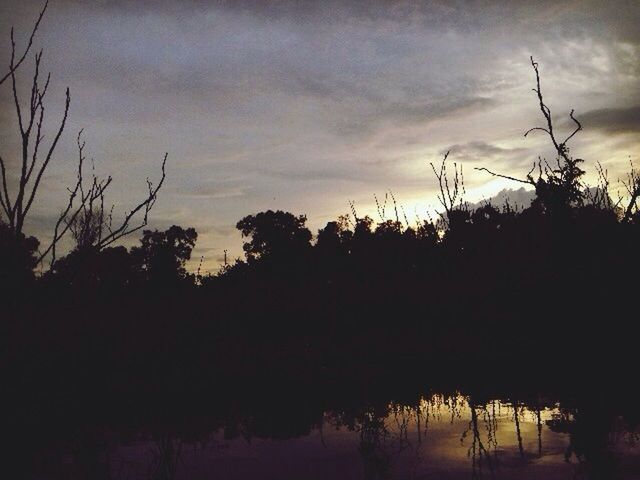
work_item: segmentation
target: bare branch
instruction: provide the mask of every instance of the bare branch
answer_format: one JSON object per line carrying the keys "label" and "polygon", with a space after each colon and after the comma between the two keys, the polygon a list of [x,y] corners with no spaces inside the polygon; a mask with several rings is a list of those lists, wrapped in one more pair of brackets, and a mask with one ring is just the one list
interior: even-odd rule
{"label": "bare branch", "polygon": [[[47,0],[44,6],[40,12],[39,16],[33,28],[26,47],[23,53],[17,61],[15,61],[15,43],[13,46],[12,63],[11,61],[10,70],[4,76],[0,78],[0,85],[4,83],[11,75],[13,75],[25,59],[33,44],[33,41],[42,19],[48,6],[48,0]],[[14,29],[12,27],[11,32],[12,44],[14,43],[13,40]]]}
{"label": "bare branch", "polygon": [[[35,66],[31,82],[28,100],[21,104],[16,71],[26,58],[33,44],[33,39],[48,6],[47,0],[34,27],[25,50],[20,56],[17,52],[14,30],[11,30],[11,56],[9,72],[0,79],[0,84],[10,78],[13,99],[21,142],[21,160],[18,164],[15,197],[10,196],[7,166],[4,158],[0,155],[0,170],[2,185],[0,192],[0,213],[6,215],[10,229],[15,236],[20,238],[25,221],[32,207],[66,125],[70,106],[70,91],[66,89],[64,110],[53,139],[46,149],[43,143],[44,138],[45,108],[44,101],[50,82],[50,73],[43,85],[40,79],[40,69],[43,52],[35,54]],[[113,221],[112,208],[107,215],[104,206],[105,193],[112,181],[111,177],[99,179],[93,174],[90,181],[85,184],[84,161],[84,144],[81,130],[77,136],[78,162],[75,184],[68,189],[69,197],[56,222],[51,243],[41,252],[38,262],[42,261],[46,256],[51,255],[51,265],[55,264],[58,244],[67,232],[71,231],[78,245],[103,248],[147,225],[149,212],[153,208],[159,191],[165,180],[166,153],[162,163],[162,175],[156,187],[147,178],[148,196],[129,212],[118,228],[112,228]],[[141,224],[134,226],[130,225],[137,214],[142,214]]]}
{"label": "bare branch", "polygon": [[[70,193],[67,205],[56,221],[53,237],[49,245],[40,255],[37,262],[39,263],[52,251],[52,258],[50,262],[51,267],[55,263],[56,257],[56,246],[68,229],[68,222],[67,227],[60,231],[60,227],[67,217],[73,206],[75,198],[82,187],[83,177],[83,166],[85,158],[83,154],[84,144],[80,141],[82,133],[82,129],[78,134],[77,141],[79,151],[78,168],[76,182],[74,188],[69,190]],[[80,208],[77,208],[73,215],[74,219],[80,210]]]}
{"label": "bare branch", "polygon": [[[101,200],[101,206],[103,203],[104,193],[111,183],[112,179],[111,176],[104,180],[98,180],[96,176],[93,176],[90,188],[85,191],[83,168],[86,159],[84,154],[85,142],[81,140],[82,129],[77,136],[78,156],[78,167],[75,186],[69,190],[69,198],[66,207],[61,213],[58,218],[54,230],[54,235],[48,247],[41,253],[38,261],[40,262],[51,252],[50,266],[53,266],[57,257],[57,246],[59,242],[69,230],[73,231],[76,226],[82,229],[85,229],[86,215],[90,211],[93,216],[93,205],[96,200]],[[74,207],[75,198],[79,196],[79,203]],[[78,221],[84,213],[85,216],[78,225]],[[76,238],[79,247],[88,246],[80,244]],[[104,216],[102,211],[97,214],[102,217]]]}
{"label": "bare branch", "polygon": [[528,131],[525,135],[533,130],[538,130],[545,131],[549,136],[557,151],[560,153],[561,148],[557,141],[556,141],[553,129],[552,119],[550,110],[544,102],[541,88],[539,71],[538,68],[538,63],[534,61],[532,55],[530,58],[531,64],[534,70],[536,78],[536,87],[534,91],[538,97],[540,109],[547,123],[547,128],[537,127]]}
{"label": "bare branch", "polygon": [[24,218],[31,207],[37,192],[41,179],[51,159],[58,142],[65,127],[70,104],[70,93],[67,87],[66,94],[65,107],[63,117],[56,135],[40,168],[37,175],[30,195],[26,205],[22,214],[24,220]]}
{"label": "bare branch", "polygon": [[576,129],[563,141],[561,145],[566,145],[567,142],[576,134],[580,131],[582,130],[582,126],[580,122],[574,117],[574,110],[572,109],[570,113],[570,117],[576,124]]}
{"label": "bare branch", "polygon": [[[491,175],[493,176],[502,178],[522,183],[534,185],[535,187],[535,181],[534,183],[531,179],[525,180],[510,176],[496,173],[491,171],[488,169],[484,167],[475,167],[475,170],[481,171],[485,171]],[[533,169],[528,173],[530,174],[533,170]],[[534,167],[535,169],[535,165],[534,163]]]}
{"label": "bare branch", "polygon": [[[584,186],[580,180],[584,172],[578,165],[584,161],[579,158],[571,158],[567,144],[582,128],[582,124],[574,117],[574,109],[568,115],[577,127],[562,142],[558,142],[556,138],[550,108],[545,104],[542,92],[538,65],[531,56],[531,64],[535,72],[536,88],[533,89],[538,99],[539,108],[545,118],[546,126],[539,126],[527,130],[524,135],[526,137],[534,131],[540,131],[546,133],[554,146],[557,154],[556,158],[557,168],[553,168],[545,161],[539,158],[527,175],[525,180],[507,175],[495,173],[484,167],[475,169],[485,171],[494,176],[534,186],[541,203],[552,210],[561,209],[571,204],[582,205],[585,197]],[[537,165],[538,171],[538,178],[534,180],[533,173]]]}
{"label": "bare branch", "polygon": [[[463,172],[462,167],[458,168],[458,164],[454,163],[454,174],[451,180],[452,184],[450,185],[449,176],[447,173],[446,162],[450,152],[446,151],[438,170],[433,163],[430,164],[438,182],[440,192],[437,196],[439,201],[445,210],[447,217],[456,208],[460,208],[464,205],[463,198],[465,193]],[[443,215],[441,218],[446,222]]]}
{"label": "bare branch", "polygon": [[628,223],[634,214],[638,212],[638,200],[640,196],[640,173],[631,162],[631,170],[627,175],[627,181],[623,182],[630,196],[622,221],[622,223]]}
{"label": "bare branch", "polygon": [[551,112],[548,106],[544,103],[539,74],[538,63],[534,61],[533,57],[529,57],[536,76],[536,88],[532,90],[537,94],[540,109],[547,123],[547,127],[535,127],[524,133],[525,138],[530,133],[534,131],[542,131],[548,134],[559,156],[566,162],[567,166],[573,168],[581,160],[577,159],[573,159],[568,155],[567,142],[575,136],[578,132],[582,130],[582,124],[574,117],[574,110],[571,110],[570,115],[571,120],[577,125],[575,129],[563,142],[558,142],[555,136]]}
{"label": "bare branch", "polygon": [[[98,245],[98,248],[103,248],[110,245],[121,238],[137,231],[146,226],[148,222],[148,215],[156,201],[157,195],[163,184],[166,177],[166,173],[165,169],[168,153],[165,153],[162,163],[161,169],[162,175],[156,187],[147,179],[147,184],[149,192],[148,196],[127,214],[119,227],[114,230],[108,224],[109,230],[109,234],[102,239]],[[140,224],[134,227],[130,227],[130,222],[137,213],[143,211],[143,218]]]}
{"label": "bare branch", "polygon": [[7,176],[5,162],[1,155],[0,158],[0,173],[2,177],[2,186],[3,190],[0,194],[0,199],[4,194],[4,199],[1,205],[7,217],[11,224],[12,214],[12,207],[10,197],[8,193],[7,182]]}
{"label": "bare branch", "polygon": [[534,127],[528,130],[524,133],[524,137],[527,137],[529,133],[530,133],[534,131],[542,131],[548,134],[550,134],[549,130],[546,129],[542,127]]}

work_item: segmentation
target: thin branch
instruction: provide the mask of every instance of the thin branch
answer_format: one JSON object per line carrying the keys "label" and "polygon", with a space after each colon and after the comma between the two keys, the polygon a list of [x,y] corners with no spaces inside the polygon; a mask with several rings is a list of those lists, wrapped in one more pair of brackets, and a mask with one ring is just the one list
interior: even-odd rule
{"label": "thin branch", "polygon": [[60,126],[54,139],[49,149],[46,157],[38,172],[27,203],[22,214],[24,218],[31,207],[37,192],[42,177],[50,161],[54,151],[65,127],[68,116],[70,101],[70,95],[69,88],[66,88],[66,94],[65,107],[63,117]]}
{"label": "thin branch", "polygon": [[[75,224],[80,215],[93,205],[96,200],[104,198],[104,193],[112,181],[112,177],[99,181],[94,175],[92,179],[91,188],[85,191],[83,186],[84,182],[83,167],[85,160],[84,152],[85,142],[81,141],[82,129],[77,136],[78,154],[78,164],[77,179],[73,189],[69,189],[69,198],[66,208],[62,211],[57,220],[54,230],[54,235],[48,247],[40,255],[38,262],[40,262],[51,252],[52,257],[50,261],[50,266],[54,266],[57,256],[57,246],[59,242],[69,230],[73,230]],[[79,204],[74,208],[74,201],[79,196]]]}
{"label": "thin branch", "polygon": [[[530,184],[535,186],[535,182],[531,180],[525,180],[510,176],[496,173],[491,171],[488,169],[484,167],[475,167],[475,170],[481,171],[485,171],[493,176],[503,178],[514,181],[527,184]],[[532,173],[533,169],[529,172]]]}
{"label": "thin branch", "polygon": [[[162,175],[156,187],[147,179],[149,194],[146,198],[127,214],[121,225],[117,229],[113,230],[109,227],[109,233],[98,245],[99,249],[110,245],[121,238],[137,231],[146,226],[148,222],[148,214],[153,207],[157,198],[157,195],[163,184],[166,177],[166,173],[165,169],[168,153],[165,153],[162,163],[161,169]],[[140,211],[144,211],[142,222],[138,225],[130,228],[129,224],[133,217]]]}
{"label": "thin branch", "polygon": [[539,127],[534,127],[528,130],[524,133],[524,137],[527,137],[529,133],[530,133],[534,131],[542,131],[548,134],[550,134],[549,130],[545,129],[547,128]]}
{"label": "thin branch", "polygon": [[[0,80],[0,85],[4,83],[11,75],[13,75],[25,59],[32,46],[35,35],[38,29],[42,19],[48,6],[48,0],[47,0],[44,6],[40,12],[39,16],[33,28],[27,45],[21,57],[14,63],[12,54],[12,61],[9,72],[6,73]],[[12,27],[11,32],[12,44],[13,42],[13,38],[14,30]]]}
{"label": "thin branch", "polygon": [[4,194],[4,200],[2,204],[3,209],[9,221],[12,222],[12,211],[13,211],[9,194],[8,195],[7,180],[7,176],[5,164],[4,159],[0,155],[0,171],[2,178],[2,186],[3,190],[0,194],[0,199]]}
{"label": "thin branch", "polygon": [[[557,168],[553,168],[545,161],[539,158],[538,163],[534,163],[525,180],[507,175],[495,173],[484,167],[475,170],[485,171],[494,176],[517,182],[531,185],[535,187],[539,197],[546,206],[557,205],[560,197],[562,204],[567,205],[573,203],[582,205],[585,196],[584,187],[579,181],[584,172],[577,166],[584,161],[579,158],[571,158],[567,144],[582,128],[582,124],[574,117],[574,109],[570,112],[569,116],[576,126],[574,130],[560,143],[556,138],[550,108],[545,104],[541,87],[539,65],[530,56],[531,64],[535,72],[536,86],[533,90],[536,94],[540,110],[545,118],[546,126],[539,126],[527,130],[524,135],[526,137],[534,131],[540,131],[546,133],[554,146],[557,153],[556,160]],[[538,170],[538,178],[534,179],[533,174],[537,164]]]}
{"label": "thin branch", "polygon": [[[55,225],[53,238],[49,245],[40,255],[38,259],[39,264],[51,250],[52,254],[52,258],[49,265],[53,266],[56,259],[56,246],[68,229],[69,222],[66,222],[67,226],[60,231],[60,227],[67,217],[73,206],[74,201],[79,191],[81,190],[83,181],[83,166],[85,158],[83,154],[84,144],[80,142],[82,130],[78,133],[77,142],[79,149],[79,155],[77,176],[76,183],[73,189],[69,189],[70,194],[66,208],[59,216]],[[78,214],[80,207],[74,211],[73,218]]]}
{"label": "thin branch", "polygon": [[628,181],[623,183],[630,195],[630,199],[627,205],[622,221],[622,223],[628,223],[634,214],[638,210],[637,203],[640,196],[640,174],[631,163],[631,172],[627,175]]}
{"label": "thin branch", "polygon": [[557,151],[560,152],[561,148],[557,141],[556,141],[553,129],[552,119],[550,110],[544,102],[541,88],[539,71],[538,68],[538,63],[534,61],[532,55],[530,58],[531,64],[535,72],[536,78],[536,87],[534,91],[538,97],[540,110],[541,110],[546,120],[547,124],[547,128],[537,127],[534,129],[546,131],[551,139]]}
{"label": "thin branch", "polygon": [[572,109],[570,113],[570,117],[576,124],[576,129],[563,141],[561,145],[566,145],[567,142],[576,134],[583,129],[581,124],[574,116],[574,110]]}

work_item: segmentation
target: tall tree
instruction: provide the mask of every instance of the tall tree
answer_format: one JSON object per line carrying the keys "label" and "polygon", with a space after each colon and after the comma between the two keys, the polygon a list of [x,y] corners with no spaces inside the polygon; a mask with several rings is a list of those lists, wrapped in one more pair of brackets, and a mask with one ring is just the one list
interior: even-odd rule
{"label": "tall tree", "polygon": [[[9,78],[19,137],[18,162],[9,162],[0,152],[0,217],[4,217],[6,227],[18,243],[26,238],[23,232],[26,221],[35,203],[67,122],[71,98],[69,88],[66,89],[63,111],[50,142],[45,142],[45,101],[51,78],[49,73],[43,81],[40,69],[43,53],[41,49],[35,56],[34,69],[28,89],[29,93],[26,103],[22,97],[17,72],[32,48],[34,37],[49,3],[45,3],[22,55],[18,54],[12,28],[11,35],[11,59],[8,73],[0,78],[0,86]],[[125,215],[122,221],[114,225],[111,211],[105,212],[104,194],[111,183],[111,177],[101,180],[94,176],[86,183],[84,176],[84,143],[81,139],[82,130],[77,139],[79,151],[75,184],[69,190],[68,201],[57,218],[51,240],[39,253],[37,261],[41,261],[51,253],[51,266],[56,261],[56,245],[68,231],[72,230],[78,246],[86,246],[87,242],[99,249],[109,246],[121,238],[146,226],[149,212],[165,179],[166,153],[163,160],[161,179],[155,186],[147,179],[148,195]],[[137,224],[132,224],[134,216],[139,215],[144,218]],[[15,163],[16,167],[11,171],[10,166]]]}
{"label": "tall tree", "polygon": [[272,256],[281,258],[294,255],[309,248],[312,235],[310,231],[306,226],[306,215],[296,216],[288,212],[268,210],[254,215],[246,216],[237,223],[236,228],[241,231],[243,237],[250,238],[244,243],[243,248],[249,262],[268,256]]}
{"label": "tall tree", "polygon": [[131,248],[131,255],[138,271],[144,280],[157,284],[164,285],[174,284],[190,277],[185,268],[187,262],[190,258],[197,239],[197,233],[193,227],[185,229],[175,225],[164,231],[152,230],[145,230],[139,246]]}

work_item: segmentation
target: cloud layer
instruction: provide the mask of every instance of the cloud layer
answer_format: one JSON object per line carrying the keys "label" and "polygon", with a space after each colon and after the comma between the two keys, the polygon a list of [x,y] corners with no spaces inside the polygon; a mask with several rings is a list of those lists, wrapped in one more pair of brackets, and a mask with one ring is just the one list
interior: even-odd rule
{"label": "cloud layer", "polygon": [[[436,204],[429,163],[450,149],[452,159],[464,163],[470,200],[486,198],[507,186],[473,171],[479,164],[511,175],[524,172],[537,155],[551,155],[543,136],[524,139],[522,133],[539,122],[529,55],[540,62],[544,92],[561,127],[572,107],[586,128],[573,147],[587,162],[602,161],[614,171],[638,149],[639,129],[640,8],[635,2],[547,1],[524,2],[360,1],[347,2],[235,1],[114,1],[88,2],[61,0],[52,2],[38,39],[53,77],[48,115],[59,115],[65,85],[72,90],[71,120],[38,211],[41,219],[56,213],[73,165],[73,138],[79,128],[85,128],[87,143],[99,171],[114,175],[113,201],[123,210],[143,193],[145,177],[157,175],[162,153],[169,151],[168,179],[152,217],[158,226],[177,223],[198,228],[204,263],[214,270],[218,253],[227,248],[232,256],[241,254],[239,235],[231,228],[241,216],[271,207],[307,214],[312,228],[347,210],[350,199],[363,211],[375,211],[373,195],[391,189],[408,211],[425,212]],[[0,20],[0,38],[6,38],[11,24],[24,34],[41,3],[2,1]],[[0,147],[9,158],[17,143],[5,84],[0,92]],[[6,47],[0,56],[0,64],[8,64]],[[45,233],[47,227],[40,221],[32,227]]]}

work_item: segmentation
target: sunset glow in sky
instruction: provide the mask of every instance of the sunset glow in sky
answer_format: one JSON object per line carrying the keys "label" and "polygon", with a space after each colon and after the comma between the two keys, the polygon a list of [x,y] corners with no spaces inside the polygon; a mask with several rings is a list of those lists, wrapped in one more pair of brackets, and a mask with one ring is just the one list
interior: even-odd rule
{"label": "sunset glow in sky", "polygon": [[[607,167],[613,184],[637,158],[640,133],[640,2],[628,1],[447,2],[443,1],[179,1],[124,0],[106,1],[52,0],[34,45],[44,48],[44,68],[53,74],[46,110],[52,126],[63,110],[65,86],[69,86],[72,98],[69,121],[27,231],[44,238],[50,231],[52,218],[63,208],[65,189],[73,181],[76,133],[83,127],[88,150],[98,173],[115,177],[109,198],[121,213],[145,194],[145,177],[157,178],[163,154],[168,151],[167,180],[151,216],[150,227],[193,226],[200,233],[194,259],[205,258],[205,270],[215,271],[226,248],[231,258],[241,255],[241,238],[233,225],[245,215],[272,208],[307,214],[312,232],[349,209],[350,199],[361,213],[375,214],[374,196],[391,190],[411,220],[437,208],[436,183],[429,165],[451,149],[450,161],[463,163],[469,201],[490,197],[502,189],[521,187],[473,170],[480,165],[513,176],[524,176],[538,155],[554,158],[543,135],[523,137],[524,131],[541,123],[529,55],[539,62],[544,94],[559,127],[571,132],[567,114],[573,108],[586,129],[573,142],[572,153],[586,160],[586,169],[593,175],[596,160]],[[0,65],[9,65],[9,28],[15,24],[21,46],[43,2],[0,0]],[[16,165],[15,148],[19,139],[7,83],[0,87],[0,148],[10,165]],[[32,62],[20,71],[27,86]]]}

